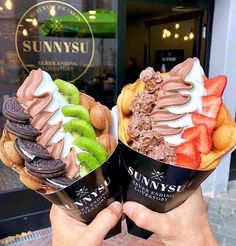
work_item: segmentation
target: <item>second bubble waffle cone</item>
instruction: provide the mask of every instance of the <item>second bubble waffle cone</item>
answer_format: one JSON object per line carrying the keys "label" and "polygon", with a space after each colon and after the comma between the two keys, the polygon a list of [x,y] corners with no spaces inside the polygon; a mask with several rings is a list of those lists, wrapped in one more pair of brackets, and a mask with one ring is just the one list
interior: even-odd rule
{"label": "second bubble waffle cone", "polygon": [[[3,114],[7,118],[0,142],[0,157],[4,164],[18,172],[21,182],[31,189],[36,191],[55,204],[59,206],[72,216],[85,223],[90,223],[99,212],[115,200],[121,201],[121,187],[115,175],[119,173],[119,151],[117,147],[117,116],[105,106],[96,101],[90,96],[80,92],[74,85],[60,79],[53,80],[49,74],[41,70],[32,70],[15,95],[3,103]],[[115,233],[119,232],[121,224],[118,223]]]}
{"label": "second bubble waffle cone", "polygon": [[[161,212],[167,212],[175,208],[186,200],[193,192],[214,170],[219,163],[222,156],[234,148],[236,144],[236,124],[222,101],[222,95],[228,78],[221,75],[210,79],[206,78],[198,60],[190,58],[178,65],[165,75],[155,71],[150,67],[144,70],[136,82],[125,86],[118,98],[117,105],[119,113],[119,136],[121,153],[123,197],[123,201],[134,201],[140,203],[154,211]],[[128,233],[147,239],[152,233],[136,226],[130,219],[126,217]]]}

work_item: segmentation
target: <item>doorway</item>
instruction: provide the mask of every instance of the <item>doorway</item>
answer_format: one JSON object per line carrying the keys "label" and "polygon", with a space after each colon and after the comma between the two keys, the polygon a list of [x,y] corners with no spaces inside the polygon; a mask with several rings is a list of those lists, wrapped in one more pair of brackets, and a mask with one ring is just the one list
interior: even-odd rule
{"label": "doorway", "polygon": [[139,72],[147,66],[151,66],[160,71],[167,72],[177,64],[189,57],[198,57],[204,69],[206,74],[208,74],[209,58],[209,51],[211,35],[212,15],[213,5],[212,1],[198,1],[198,3],[193,1],[183,4],[183,1],[150,1],[132,0],[127,2],[127,20],[125,64],[126,64],[125,75],[125,83],[131,83],[136,80]]}

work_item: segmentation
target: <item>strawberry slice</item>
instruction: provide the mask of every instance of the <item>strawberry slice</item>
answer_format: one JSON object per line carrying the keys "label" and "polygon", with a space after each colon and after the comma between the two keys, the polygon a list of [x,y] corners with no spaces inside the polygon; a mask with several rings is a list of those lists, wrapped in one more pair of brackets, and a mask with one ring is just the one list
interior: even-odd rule
{"label": "strawberry slice", "polygon": [[200,165],[197,161],[197,160],[187,155],[179,153],[176,153],[176,165],[185,167],[194,169],[198,169]]}
{"label": "strawberry slice", "polygon": [[189,141],[191,141],[195,143],[197,147],[200,152],[205,154],[209,153],[212,147],[212,140],[205,124],[200,124],[193,127],[185,129],[182,135],[182,137]]}
{"label": "strawberry slice", "polygon": [[227,83],[227,77],[223,75],[219,75],[219,76],[214,77],[210,79],[205,80],[204,82],[204,86],[206,90],[208,96],[209,95],[222,96],[223,93],[226,85]]}
{"label": "strawberry slice", "polygon": [[194,124],[194,125],[205,124],[207,128],[210,135],[211,135],[216,126],[216,120],[212,118],[206,116],[198,113],[192,113],[192,120]]}
{"label": "strawberry slice", "polygon": [[181,144],[175,148],[175,154],[183,154],[188,156],[194,159],[195,159],[195,160],[200,166],[201,158],[200,153],[195,143],[188,141],[189,142],[185,142]]}
{"label": "strawberry slice", "polygon": [[216,118],[220,110],[220,108],[222,104],[222,99],[220,97],[214,96],[202,96],[202,110],[201,114],[211,118],[217,119]]}

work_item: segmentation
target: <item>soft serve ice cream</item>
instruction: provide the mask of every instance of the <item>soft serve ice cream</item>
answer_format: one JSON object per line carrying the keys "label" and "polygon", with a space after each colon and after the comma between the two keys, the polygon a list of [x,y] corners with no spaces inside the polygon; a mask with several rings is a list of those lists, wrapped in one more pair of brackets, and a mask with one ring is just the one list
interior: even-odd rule
{"label": "soft serve ice cream", "polygon": [[133,84],[128,85],[124,87],[118,99],[118,105],[120,112],[120,121],[119,134],[120,140],[127,144],[135,150],[154,159],[162,160],[168,163],[184,166],[196,169],[200,167],[201,160],[215,148],[214,142],[212,141],[214,132],[218,126],[217,122],[219,113],[222,107],[222,95],[228,79],[222,75],[207,80],[198,58],[188,58],[188,59],[174,67],[169,73],[163,74],[154,71],[153,68],[149,67],[142,71],[139,79]]}
{"label": "soft serve ice cream", "polygon": [[32,120],[31,121],[32,126],[39,130],[42,134],[37,138],[37,142],[47,149],[54,159],[62,159],[66,166],[66,172],[68,177],[74,177],[78,175],[79,167],[79,163],[76,158],[76,147],[72,143],[74,140],[70,133],[66,133],[63,129],[63,124],[69,121],[71,119],[64,116],[60,109],[68,103],[59,92],[57,87],[52,80],[50,75],[40,69],[32,71],[23,84],[17,91],[17,98],[25,110],[30,116]]}
{"label": "soft serve ice cream", "polygon": [[[203,70],[197,58],[190,59],[189,57],[185,62],[180,64],[170,71],[167,77],[163,78],[160,85],[154,93],[156,97],[155,105],[150,114],[151,119],[153,123],[152,126],[157,132],[164,136],[165,141],[170,144],[177,145],[185,141],[187,141],[180,136],[184,128],[193,126],[190,113],[195,112],[201,112],[202,107],[201,98],[205,93],[203,82],[205,78]],[[145,69],[141,74],[140,79],[145,78]]]}
{"label": "soft serve ice cream", "polygon": [[113,152],[117,143],[111,132],[113,126],[111,113],[107,107],[95,101],[92,97],[80,92],[74,85],[59,79],[53,81],[50,75],[40,69],[36,70],[32,70],[29,75],[18,90],[16,97],[12,97],[5,101],[3,105],[3,112],[7,120],[5,124],[5,128],[0,143],[0,157],[4,163],[20,173],[20,180],[29,187],[36,190],[46,190],[47,186],[58,189],[66,187],[77,179],[83,177],[100,166]]}

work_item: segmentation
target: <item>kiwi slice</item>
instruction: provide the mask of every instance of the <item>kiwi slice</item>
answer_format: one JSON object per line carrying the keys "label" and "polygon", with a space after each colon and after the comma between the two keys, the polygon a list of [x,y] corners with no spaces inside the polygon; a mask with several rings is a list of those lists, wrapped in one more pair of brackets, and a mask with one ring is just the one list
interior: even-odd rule
{"label": "kiwi slice", "polygon": [[77,137],[74,142],[75,145],[80,148],[88,152],[94,156],[99,162],[99,164],[101,164],[107,159],[108,155],[108,154],[105,148],[98,142],[96,140],[85,137]]}
{"label": "kiwi slice", "polygon": [[80,104],[80,93],[76,86],[68,82],[64,81],[60,79],[55,79],[54,82],[58,88],[59,90],[59,91],[70,104],[74,104],[76,105]]}
{"label": "kiwi slice", "polygon": [[70,104],[66,105],[62,107],[62,111],[64,115],[65,116],[70,117],[74,117],[82,119],[88,122],[88,123],[92,122],[90,121],[90,117],[88,109],[82,106],[83,105],[77,105]]}
{"label": "kiwi slice", "polygon": [[85,152],[80,152],[82,153],[77,153],[77,158],[80,162],[80,169],[83,175],[84,176],[95,169],[100,165],[98,161],[95,157],[90,154]]}
{"label": "kiwi slice", "polygon": [[82,119],[74,119],[64,124],[64,126],[63,126],[65,131],[70,133],[75,136],[79,134],[80,136],[84,136],[88,138],[95,139],[96,139],[96,135],[94,129],[91,124],[90,124],[86,121]]}
{"label": "kiwi slice", "polygon": [[79,137],[80,136],[82,135],[80,133],[75,131],[71,131],[70,134],[75,138]]}

